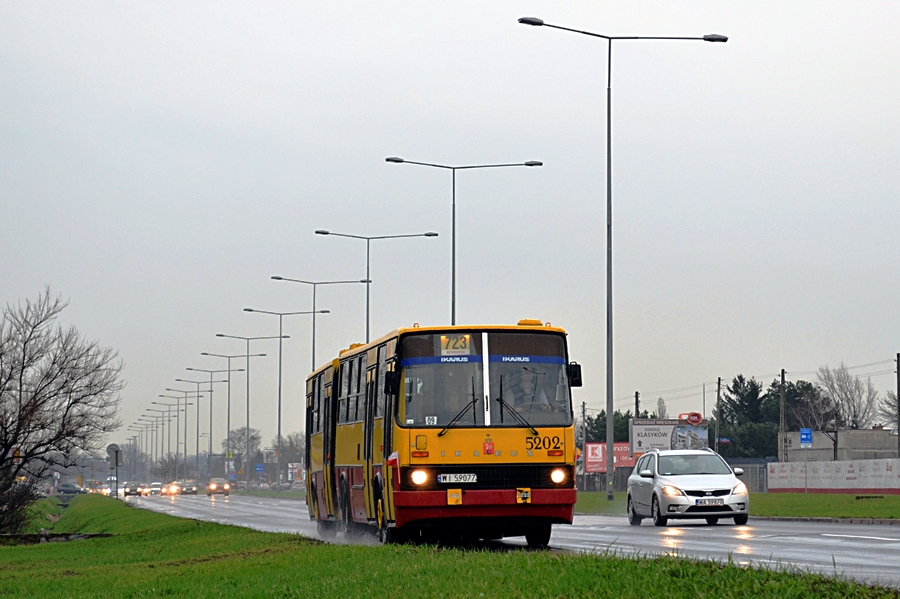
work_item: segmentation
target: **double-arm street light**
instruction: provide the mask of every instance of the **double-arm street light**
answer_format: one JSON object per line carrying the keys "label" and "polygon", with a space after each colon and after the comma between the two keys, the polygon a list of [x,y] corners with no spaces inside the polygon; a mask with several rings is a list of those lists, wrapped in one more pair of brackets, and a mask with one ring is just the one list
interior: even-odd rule
{"label": "double-arm street light", "polygon": [[[186,477],[187,471],[187,420],[188,406],[195,405],[187,401],[189,395],[196,396],[197,405],[199,405],[201,395],[192,391],[184,390],[180,389],[166,388],[165,391],[180,393],[184,394],[183,398],[184,402],[185,424],[183,428],[184,433],[183,436],[184,456],[185,466],[184,472]],[[176,434],[176,459],[178,454],[177,450],[178,440]],[[172,397],[168,396],[160,395],[160,397]]]}
{"label": "double-arm street light", "polygon": [[[278,378],[277,417],[278,471],[280,478],[281,472],[282,436],[281,432],[282,378],[282,361],[283,329],[283,317],[287,316],[312,314],[312,311],[280,312],[268,311],[249,308],[245,308],[244,311],[249,312],[279,316],[279,329],[278,333],[279,345]],[[329,313],[329,310],[322,310],[317,313]]]}
{"label": "double-arm street light", "polygon": [[433,232],[428,232],[417,234],[409,234],[378,236],[364,236],[332,232],[327,230],[316,230],[315,233],[319,235],[329,235],[364,240],[366,241],[366,333],[365,340],[367,344],[370,340],[370,285],[371,281],[370,274],[370,241],[375,240],[421,237],[437,237],[439,233]]}
{"label": "double-arm street light", "polygon": [[496,164],[488,164],[455,166],[411,161],[398,157],[387,157],[385,162],[400,164],[411,164],[450,170],[452,174],[452,216],[451,241],[451,325],[456,325],[456,230],[455,221],[456,207],[455,192],[456,186],[455,182],[457,170],[511,167],[523,166],[530,167],[539,167],[544,165],[541,161],[529,161],[522,163]]}
{"label": "double-arm street light", "polygon": [[[209,374],[210,378],[209,382],[210,388],[209,392],[210,396],[209,401],[209,425],[208,444],[208,455],[212,454],[212,441],[213,419],[213,384],[219,382],[224,382],[228,384],[228,388],[230,391],[230,379],[231,371],[229,362],[229,369],[216,370],[202,369],[188,367],[185,370],[199,372],[205,372]],[[228,373],[228,380],[214,381],[213,378],[214,374],[221,373],[224,372]],[[243,371],[243,369],[238,369],[237,372]]]}
{"label": "double-arm street light", "polygon": [[[195,451],[196,468],[198,479],[200,474],[199,463],[199,449],[200,429],[199,424],[200,420],[199,416],[200,404],[200,397],[202,397],[200,390],[200,385],[206,383],[206,381],[199,381],[176,378],[176,382],[181,382],[195,384],[197,385],[197,401],[195,410],[196,428]],[[210,404],[211,406],[212,394],[212,385],[214,382],[223,383],[229,382],[225,380],[212,381],[212,375],[210,375]],[[187,368],[187,370],[193,370],[195,369]],[[186,417],[186,426],[187,424],[187,415]]]}
{"label": "double-arm street light", "polygon": [[[549,24],[538,18],[526,17],[518,19],[519,23],[532,26],[543,26],[581,34],[607,40],[608,44],[607,124],[607,183],[606,187],[607,203],[607,355],[606,384],[607,446],[606,451],[607,473],[614,473],[613,432],[613,339],[612,290],[612,199],[611,90],[612,42],[622,40],[682,40],[716,42],[727,42],[728,37],[717,34],[711,34],[700,37],[657,37],[635,36],[610,36]],[[611,502],[614,498],[613,476],[607,474],[607,497]]]}
{"label": "double-arm street light", "polygon": [[250,441],[250,355],[250,341],[257,340],[277,339],[289,338],[289,336],[277,335],[279,336],[261,336],[251,337],[237,336],[218,333],[217,337],[242,340],[246,342],[246,423],[246,441],[245,452],[247,455],[243,456],[242,463],[245,470],[247,489],[249,489],[250,471],[249,465]]}
{"label": "double-arm street light", "polygon": [[226,358],[228,366],[226,372],[228,372],[227,397],[226,435],[226,451],[229,452],[232,450],[230,436],[231,431],[230,424],[230,409],[231,401],[230,392],[231,386],[230,384],[231,372],[241,372],[245,369],[231,369],[231,360],[235,358],[246,358],[249,360],[250,357],[265,357],[266,353],[254,354],[249,354],[227,355],[205,352],[201,352],[201,356],[206,356]]}
{"label": "double-arm street light", "polygon": [[316,345],[316,289],[318,285],[353,284],[368,283],[368,279],[358,280],[330,281],[311,281],[288,278],[280,276],[272,276],[271,279],[275,280],[299,283],[311,285],[313,289],[312,302],[312,363],[311,367],[313,372],[316,367],[316,355],[315,351]]}

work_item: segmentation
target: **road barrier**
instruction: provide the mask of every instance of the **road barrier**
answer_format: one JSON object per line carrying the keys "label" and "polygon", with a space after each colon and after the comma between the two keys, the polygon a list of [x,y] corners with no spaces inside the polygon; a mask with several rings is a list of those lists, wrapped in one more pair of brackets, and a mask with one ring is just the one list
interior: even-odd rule
{"label": "road barrier", "polygon": [[778,462],[768,464],[768,491],[773,492],[854,494],[859,496],[874,495],[900,494],[900,459],[881,459],[845,461]]}

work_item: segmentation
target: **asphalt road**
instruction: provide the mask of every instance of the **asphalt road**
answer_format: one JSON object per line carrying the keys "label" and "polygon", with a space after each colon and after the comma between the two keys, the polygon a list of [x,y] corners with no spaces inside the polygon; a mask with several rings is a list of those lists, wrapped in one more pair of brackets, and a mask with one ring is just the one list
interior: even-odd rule
{"label": "asphalt road", "polygon": [[[578,515],[572,526],[554,526],[551,548],[599,554],[608,552],[626,556],[668,554],[719,561],[732,560],[740,564],[792,569],[846,577],[863,582],[900,588],[900,526],[758,520],[752,518],[747,526],[735,526],[729,522],[709,527],[704,521],[675,523],[659,529],[646,521],[639,527],[630,527],[624,516]],[[297,533],[317,539],[316,526],[309,520],[306,504],[301,501],[259,497],[233,496],[228,498],[197,496],[127,498],[128,502],[144,508],[177,516],[247,527],[264,531]],[[524,539],[509,539],[502,543],[508,546],[525,546]],[[375,539],[364,539],[353,541],[375,544]],[[333,542],[345,542],[340,534]]]}

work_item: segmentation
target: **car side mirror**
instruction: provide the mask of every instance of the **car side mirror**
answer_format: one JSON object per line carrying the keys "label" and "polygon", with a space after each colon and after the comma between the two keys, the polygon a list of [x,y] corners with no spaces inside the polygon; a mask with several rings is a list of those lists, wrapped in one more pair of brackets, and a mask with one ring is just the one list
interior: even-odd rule
{"label": "car side mirror", "polygon": [[744,474],[744,470],[741,468],[734,468],[733,471],[736,476],[741,476]]}
{"label": "car side mirror", "polygon": [[582,387],[582,379],[581,366],[574,362],[570,362],[567,366],[567,371],[569,382],[571,387]]}
{"label": "car side mirror", "polygon": [[386,395],[396,395],[399,393],[400,373],[388,371],[386,374],[384,384],[384,391]]}
{"label": "car side mirror", "polygon": [[643,478],[653,478],[653,474],[652,471],[648,470],[643,470],[639,472],[639,476]]}

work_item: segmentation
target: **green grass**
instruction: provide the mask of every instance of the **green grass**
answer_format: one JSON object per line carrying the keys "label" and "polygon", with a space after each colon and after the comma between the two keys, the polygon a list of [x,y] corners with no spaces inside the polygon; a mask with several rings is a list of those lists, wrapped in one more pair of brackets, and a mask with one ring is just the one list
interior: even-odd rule
{"label": "green grass", "polygon": [[293,535],[264,533],[233,527],[182,519],[135,508],[100,495],[75,498],[55,526],[55,532],[114,532],[114,537],[71,542],[0,548],[0,596],[73,597],[148,597],[165,596],[226,597],[504,597],[613,597],[651,599],[658,597],[836,597],[896,597],[896,591],[868,587],[820,576],[747,569],[736,565],[689,561],[671,557],[627,559],[601,555],[581,556],[567,553],[517,550],[497,552],[439,548],[428,546],[396,546],[384,547],[327,545]]}
{"label": "green grass", "polygon": [[56,520],[59,516],[62,509],[58,499],[52,496],[47,498],[41,499],[34,503],[29,509],[31,520],[24,533],[38,533],[43,529],[52,529]]}
{"label": "green grass", "polygon": [[[875,518],[879,519],[900,518],[900,495],[884,495],[882,499],[856,499],[856,495],[838,494],[766,493],[753,493],[750,502],[750,515],[761,517],[815,517],[838,518]],[[575,509],[576,513],[591,514],[611,514],[626,515],[626,493],[616,493],[614,501],[608,502],[605,492],[579,492]]]}
{"label": "green grass", "polygon": [[840,494],[769,493],[753,494],[750,501],[751,515],[771,517],[820,517],[843,518],[900,518],[900,495],[884,495],[882,499],[856,499],[856,495]]}

